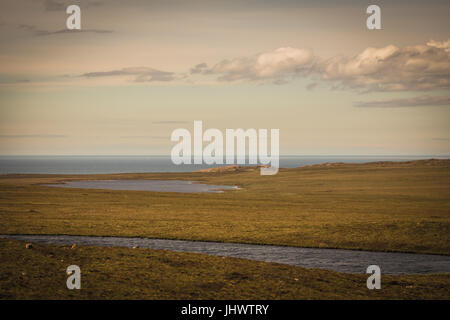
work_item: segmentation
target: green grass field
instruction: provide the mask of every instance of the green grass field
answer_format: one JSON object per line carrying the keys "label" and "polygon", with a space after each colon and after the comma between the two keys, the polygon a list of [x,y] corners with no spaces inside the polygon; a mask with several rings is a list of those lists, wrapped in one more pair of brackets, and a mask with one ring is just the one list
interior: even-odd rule
{"label": "green grass field", "polygon": [[[58,175],[0,175],[0,234],[49,234],[135,236],[157,238],[252,243],[295,246],[450,254],[450,160],[428,160],[404,163],[378,163],[355,165],[322,165],[292,169],[282,169],[276,176],[260,176],[259,170],[250,168],[229,172],[90,175],[82,176]],[[164,274],[178,280],[159,291],[145,287],[141,289],[122,288],[118,290],[123,298],[147,297],[172,298],[192,297],[203,298],[273,298],[272,294],[280,298],[371,298],[365,285],[365,276],[348,275],[269,264],[189,254],[153,252],[149,256],[180,262],[182,266]],[[40,184],[76,179],[180,179],[239,186],[243,189],[217,194],[192,194],[99,190],[66,189],[42,186]],[[220,282],[227,289],[224,262],[242,273],[256,270],[268,281],[279,281],[277,272],[284,270],[289,277],[296,272],[310,275],[311,281],[327,280],[328,284],[312,290],[305,284],[295,283],[284,293],[269,292],[274,283],[260,285],[257,276],[246,281],[241,290],[233,294],[225,289],[204,288],[194,285],[197,276],[212,283]],[[2,241],[2,251],[10,245],[18,250],[2,252],[2,293],[5,286],[11,286],[2,297],[33,297],[37,289],[20,287],[17,273],[12,276],[10,268],[22,266],[21,260],[33,259],[35,254],[45,255],[48,250],[69,255],[65,248],[39,246],[39,250],[24,251],[23,244]],[[140,268],[150,251],[104,248],[85,248],[69,253],[89,264],[95,252],[112,263],[111,267],[104,267],[106,273],[116,270],[118,283],[127,286],[128,268]],[[393,282],[412,281],[412,287],[423,285],[424,290],[411,294],[402,284],[389,292],[381,293],[379,297],[396,298],[449,297],[448,276],[432,276],[389,277]],[[118,297],[114,294],[108,295],[96,284],[89,290],[83,290],[82,297]],[[196,259],[205,263],[212,273],[198,265],[198,271],[183,264]],[[121,262],[120,254],[129,255],[130,267]],[[66,298],[69,293],[49,293],[48,297]],[[187,288],[192,286],[191,295],[183,296],[179,287]],[[185,270],[187,279],[174,277],[179,270]],[[247,285],[256,287],[248,295],[243,293]],[[45,263],[35,263],[44,270],[50,268]],[[444,288],[438,289],[440,283],[445,284]],[[336,289],[341,285],[348,290]],[[65,264],[52,264],[62,268]],[[132,279],[139,283],[138,276]],[[142,278],[146,271],[142,268]]]}
{"label": "green grass field", "polygon": [[[306,269],[279,264],[259,262],[241,259],[217,257],[190,253],[177,253],[158,250],[117,248],[86,247],[54,246],[34,244],[31,249],[25,249],[25,243],[18,241],[0,240],[0,298],[5,299],[400,299],[450,299],[450,275],[382,276],[382,290],[368,290],[366,286],[367,275],[353,275],[315,269]],[[67,290],[65,269],[73,263],[81,267],[81,290]]]}

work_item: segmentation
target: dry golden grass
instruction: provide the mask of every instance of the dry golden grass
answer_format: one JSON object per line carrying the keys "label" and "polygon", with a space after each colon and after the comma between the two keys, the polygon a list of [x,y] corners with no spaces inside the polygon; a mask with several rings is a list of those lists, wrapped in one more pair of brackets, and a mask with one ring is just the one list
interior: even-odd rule
{"label": "dry golden grass", "polygon": [[[293,169],[282,169],[276,176],[260,176],[258,170],[252,169],[206,173],[163,173],[71,176],[67,175],[0,175],[0,234],[53,234],[135,236],[161,238],[255,243],[300,246],[450,254],[450,160],[428,161],[402,163],[379,163],[355,165],[322,165]],[[241,186],[241,190],[227,192],[220,194],[191,194],[125,191],[69,189],[41,186],[40,184],[70,179],[182,179]]]}
{"label": "dry golden grass", "polygon": [[[241,259],[217,257],[191,253],[179,253],[156,250],[141,249],[89,247],[52,246],[36,244],[30,249],[25,249],[25,242],[0,239],[0,299],[450,299],[450,275],[382,276],[381,290],[368,290],[366,286],[367,275],[343,274],[324,270],[306,269],[285,265],[252,261]],[[81,267],[81,290],[67,290],[65,269],[72,263]]]}

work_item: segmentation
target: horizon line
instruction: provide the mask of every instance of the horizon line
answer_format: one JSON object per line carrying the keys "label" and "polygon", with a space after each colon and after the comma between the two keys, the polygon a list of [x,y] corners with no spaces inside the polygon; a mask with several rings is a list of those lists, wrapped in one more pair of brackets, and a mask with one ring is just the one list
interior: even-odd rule
{"label": "horizon line", "polygon": [[[450,157],[450,154],[280,154],[279,157],[314,157],[312,156],[321,157],[386,157]],[[171,154],[0,154],[0,157],[37,157],[41,156],[46,157],[62,157],[66,156],[81,157],[171,157]],[[248,157],[247,153],[245,156]]]}

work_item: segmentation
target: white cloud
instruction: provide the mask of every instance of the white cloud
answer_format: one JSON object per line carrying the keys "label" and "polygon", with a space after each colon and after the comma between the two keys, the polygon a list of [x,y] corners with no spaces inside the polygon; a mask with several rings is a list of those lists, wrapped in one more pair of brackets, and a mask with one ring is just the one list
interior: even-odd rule
{"label": "white cloud", "polygon": [[443,42],[430,41],[425,45],[418,45],[401,48],[391,45],[381,48],[368,48],[353,58],[337,57],[321,62],[318,70],[322,79],[337,82],[344,88],[355,88],[370,91],[400,91],[450,89],[450,53],[449,48],[450,40]]}
{"label": "white cloud", "polygon": [[219,80],[225,81],[248,80],[273,80],[279,82],[282,78],[306,72],[310,69],[314,60],[314,57],[311,51],[307,49],[300,49],[289,47],[283,47],[270,52],[261,53],[254,56],[237,58],[230,60],[224,60],[218,63],[208,70],[203,71],[204,74],[215,74],[219,76]]}
{"label": "white cloud", "polygon": [[431,40],[427,44],[411,46],[401,48],[391,45],[381,48],[367,48],[357,55],[353,57],[338,56],[327,60],[322,60],[313,55],[312,51],[308,49],[285,47],[248,57],[242,57],[222,61],[209,68],[204,63],[198,65],[191,69],[191,73],[218,75],[218,80],[225,81],[247,80],[252,81],[271,81],[278,84],[286,83],[291,78],[301,76],[311,76],[331,83],[334,88],[346,89],[350,88],[365,91],[412,91],[445,90],[450,88],[450,40],[444,41],[437,41]]}
{"label": "white cloud", "polygon": [[450,50],[450,39],[446,40],[448,41],[437,41],[431,40],[426,44],[429,46],[438,48],[443,49],[447,52],[449,52]]}

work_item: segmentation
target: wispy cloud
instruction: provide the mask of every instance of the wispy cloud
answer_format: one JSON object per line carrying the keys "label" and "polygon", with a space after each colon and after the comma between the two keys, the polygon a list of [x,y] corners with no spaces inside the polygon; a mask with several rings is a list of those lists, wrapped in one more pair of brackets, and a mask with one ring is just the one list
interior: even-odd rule
{"label": "wispy cloud", "polygon": [[450,106],[450,96],[432,96],[425,95],[416,97],[408,98],[403,98],[387,100],[369,101],[363,102],[359,102],[355,103],[355,107],[371,107],[386,108],[409,107],[418,107],[441,106]]}
{"label": "wispy cloud", "polygon": [[45,0],[43,4],[46,11],[57,11],[64,10],[67,6],[68,5],[64,2],[66,1],[49,0]]}
{"label": "wispy cloud", "polygon": [[12,80],[6,79],[2,79],[1,81],[0,79],[0,84],[19,84],[32,82],[28,79],[10,79]]}
{"label": "wispy cloud", "polygon": [[207,64],[205,63],[202,63],[198,64],[189,70],[192,75],[193,74],[199,74],[207,72],[208,68]]}
{"label": "wispy cloud", "polygon": [[75,29],[71,30],[67,29],[62,29],[60,30],[54,31],[50,31],[40,30],[34,34],[36,35],[34,36],[47,36],[61,34],[68,34],[85,33],[106,34],[115,32],[113,30],[95,29],[80,29],[82,30]]}
{"label": "wispy cloud", "polygon": [[68,6],[72,4],[83,5],[83,7],[92,7],[104,5],[102,1],[95,1],[97,0],[89,1],[85,0],[82,2],[79,0],[48,0],[44,0],[43,2],[43,6],[45,11],[65,11],[67,7]]}
{"label": "wispy cloud", "polygon": [[45,138],[47,139],[64,138],[68,137],[66,135],[52,134],[23,134],[19,135],[0,135],[0,138],[7,139],[14,139],[33,138]]}
{"label": "wispy cloud", "polygon": [[53,31],[45,30],[40,29],[36,26],[26,24],[22,24],[17,27],[20,29],[30,32],[33,36],[38,37],[55,35],[59,34],[63,34],[88,33],[98,33],[102,34],[107,33],[111,33],[115,32],[113,30],[95,29],[82,29],[80,30],[76,29],[72,30],[66,29],[57,30]]}
{"label": "wispy cloud", "polygon": [[166,121],[153,121],[152,124],[186,124],[190,122],[188,121],[174,121],[168,120]]}
{"label": "wispy cloud", "polygon": [[111,33],[115,32],[113,30],[95,29],[80,29],[82,30],[74,29],[75,30],[64,29],[53,31],[44,30],[40,29],[36,26],[32,25],[22,24],[18,26],[18,28],[29,32],[34,36],[38,37],[41,36],[48,36],[60,34],[66,34],[87,33],[95,33],[102,34]]}
{"label": "wispy cloud", "polygon": [[146,67],[130,67],[117,70],[106,71],[98,72],[91,72],[82,74],[83,77],[92,78],[102,77],[123,76],[134,76],[136,82],[143,82],[166,81],[172,81],[177,79],[176,74],[172,72],[168,72]]}
{"label": "wispy cloud", "polygon": [[126,139],[142,139],[159,140],[167,140],[168,138],[168,136],[160,136],[142,135],[131,135],[129,136],[122,136],[119,138]]}

